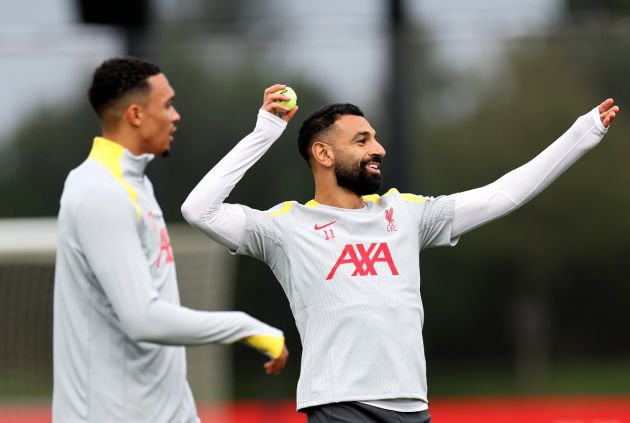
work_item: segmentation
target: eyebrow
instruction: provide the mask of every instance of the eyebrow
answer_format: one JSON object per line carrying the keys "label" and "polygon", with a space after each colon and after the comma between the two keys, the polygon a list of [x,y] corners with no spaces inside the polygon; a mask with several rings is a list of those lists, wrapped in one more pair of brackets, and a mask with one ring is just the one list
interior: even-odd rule
{"label": "eyebrow", "polygon": [[[361,137],[372,137],[372,133],[368,131],[363,131],[356,133],[352,138],[353,140],[358,138]],[[372,138],[376,138],[376,133],[374,133]]]}

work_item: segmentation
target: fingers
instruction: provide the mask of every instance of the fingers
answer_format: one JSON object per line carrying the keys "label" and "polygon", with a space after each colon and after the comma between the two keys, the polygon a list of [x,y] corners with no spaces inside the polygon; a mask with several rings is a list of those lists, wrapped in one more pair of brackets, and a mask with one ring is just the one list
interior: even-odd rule
{"label": "fingers", "polygon": [[275,84],[265,89],[264,92],[265,95],[274,93],[275,92],[283,89],[287,86],[284,84]]}
{"label": "fingers", "polygon": [[612,111],[609,111],[602,121],[603,124],[605,128],[608,128],[612,123],[616,116],[616,112]]}
{"label": "fingers", "polygon": [[603,101],[599,106],[598,110],[600,114],[600,118],[604,127],[608,128],[612,123],[616,117],[617,113],[619,113],[620,109],[618,106],[614,105],[614,99],[610,98]]}
{"label": "fingers", "polygon": [[282,117],[283,121],[284,120],[287,122],[289,122],[297,112],[299,108],[296,104],[293,109],[292,109],[287,112],[286,111]]}
{"label": "fingers", "polygon": [[274,84],[264,90],[263,103],[261,109],[265,110],[271,113],[278,115],[279,112],[285,113],[290,112],[288,108],[278,103],[278,101],[287,101],[291,98],[282,94],[277,94],[278,91],[286,87],[286,85],[282,84]]}
{"label": "fingers", "polygon": [[271,360],[265,363],[264,367],[267,375],[276,375],[280,374],[281,370],[283,369],[286,362],[284,363],[281,362],[276,359],[277,360]]}
{"label": "fingers", "polygon": [[275,375],[279,374],[286,364],[288,357],[289,353],[285,345],[282,351],[280,356],[278,358],[267,361],[264,365],[265,370],[268,375]]}
{"label": "fingers", "polygon": [[599,105],[599,111],[600,115],[604,113],[610,109],[614,104],[614,100],[611,98],[609,98],[605,100]]}

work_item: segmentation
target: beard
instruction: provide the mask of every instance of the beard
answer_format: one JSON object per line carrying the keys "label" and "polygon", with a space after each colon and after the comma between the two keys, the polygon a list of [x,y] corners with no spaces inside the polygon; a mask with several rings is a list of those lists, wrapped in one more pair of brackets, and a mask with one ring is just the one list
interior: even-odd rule
{"label": "beard", "polygon": [[334,171],[338,185],[349,190],[354,193],[360,196],[376,193],[380,189],[382,182],[382,175],[369,173],[366,169],[366,165],[371,162],[381,162],[380,157],[373,157],[362,160],[357,166],[347,162],[341,162],[336,163]]}
{"label": "beard", "polygon": [[164,150],[161,155],[161,157],[166,158],[171,156],[171,149],[169,148],[165,150]]}

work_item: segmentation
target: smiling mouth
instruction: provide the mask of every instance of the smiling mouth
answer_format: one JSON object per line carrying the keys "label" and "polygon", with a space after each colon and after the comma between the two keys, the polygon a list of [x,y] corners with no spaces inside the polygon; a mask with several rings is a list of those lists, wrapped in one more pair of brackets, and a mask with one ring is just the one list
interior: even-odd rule
{"label": "smiling mouth", "polygon": [[380,174],[381,172],[379,163],[370,162],[364,166],[366,170],[370,173]]}
{"label": "smiling mouth", "polygon": [[368,173],[376,174],[380,174],[381,172],[380,168],[381,166],[381,158],[377,156],[373,156],[375,157],[370,157],[369,160],[366,160],[362,162],[363,167],[365,168]]}

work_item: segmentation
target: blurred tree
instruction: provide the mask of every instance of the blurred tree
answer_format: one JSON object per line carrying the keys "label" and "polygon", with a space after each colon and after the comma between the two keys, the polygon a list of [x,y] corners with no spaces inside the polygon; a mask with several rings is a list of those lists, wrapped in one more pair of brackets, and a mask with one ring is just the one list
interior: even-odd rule
{"label": "blurred tree", "polygon": [[85,100],[85,106],[73,104],[53,110],[43,108],[33,112],[33,118],[25,123],[21,130],[16,133],[9,142],[3,142],[0,151],[0,190],[3,200],[0,204],[0,217],[23,217],[56,215],[65,178],[69,170],[78,165],[87,155],[91,146],[91,140],[97,132],[97,122]]}
{"label": "blurred tree", "polygon": [[627,82],[627,76],[630,69],[630,57],[627,53],[630,46],[630,33],[627,22],[630,17],[630,0],[610,0],[606,1],[588,0],[567,0],[567,10],[561,23],[561,36],[555,40],[562,44],[574,65],[576,70],[582,73],[596,88],[598,93],[615,97],[619,104],[630,103],[630,86]]}
{"label": "blurred tree", "polygon": [[[537,198],[512,215],[465,235],[454,251],[431,251],[424,255],[423,288],[427,318],[425,329],[429,360],[502,360],[516,353],[524,389],[540,389],[550,359],[570,355],[594,356],[619,353],[630,348],[630,342],[616,336],[623,328],[627,308],[619,298],[630,294],[625,268],[625,258],[630,246],[623,234],[630,230],[630,221],[616,218],[630,213],[630,198],[621,194],[630,172],[624,159],[630,152],[626,141],[630,129],[619,119],[605,140]],[[584,67],[585,60],[577,60],[576,51],[595,56],[611,41],[603,37],[572,42],[552,39],[543,43],[515,46],[509,56],[508,69],[487,88],[478,108],[471,114],[451,122],[435,121],[436,110],[426,113],[418,130],[424,142],[419,148],[425,164],[418,171],[428,194],[451,193],[485,185],[530,159],[561,134],[576,118],[608,96],[622,95],[628,88],[600,67],[597,60]],[[605,61],[628,70],[625,56],[612,54]],[[470,84],[480,83],[471,78]]]}
{"label": "blurred tree", "polygon": [[630,0],[566,0],[566,4],[569,11],[574,13],[584,11],[606,11],[610,12],[621,11],[630,11]]}

